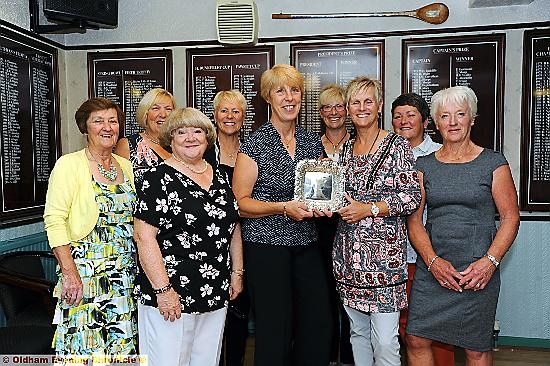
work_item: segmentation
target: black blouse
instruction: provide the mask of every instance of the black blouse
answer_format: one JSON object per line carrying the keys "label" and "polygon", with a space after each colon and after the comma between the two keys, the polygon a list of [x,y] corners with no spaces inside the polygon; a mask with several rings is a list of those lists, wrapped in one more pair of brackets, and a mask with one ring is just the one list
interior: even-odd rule
{"label": "black blouse", "polygon": [[[230,273],[229,246],[238,216],[238,208],[226,174],[215,168],[211,187],[207,192],[188,177],[167,164],[163,163],[144,174],[141,187],[136,187],[138,196],[134,217],[142,220],[159,229],[157,238],[170,282],[180,297],[184,313],[201,313],[216,310],[226,306],[229,298]],[[157,307],[156,296],[140,264],[139,273],[136,280],[136,292],[141,303]]]}

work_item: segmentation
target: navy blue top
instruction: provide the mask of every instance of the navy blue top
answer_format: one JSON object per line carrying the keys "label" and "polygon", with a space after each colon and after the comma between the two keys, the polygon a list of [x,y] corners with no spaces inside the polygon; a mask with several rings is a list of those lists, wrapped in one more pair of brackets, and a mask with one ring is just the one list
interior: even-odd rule
{"label": "navy blue top", "polygon": [[[323,154],[323,147],[320,137],[314,133],[297,126],[295,135],[296,141],[295,157],[293,160],[285,148],[277,131],[270,121],[260,127],[241,145],[240,152],[245,154],[255,161],[258,167],[258,176],[252,192],[252,199],[269,202],[280,202],[293,200],[294,194],[295,169],[298,161],[305,159],[317,159]],[[308,219],[298,222],[289,217],[285,219],[283,214],[254,218],[242,218],[242,233],[244,241],[276,245],[294,246],[301,245],[308,245],[317,241],[317,232],[314,220]]]}

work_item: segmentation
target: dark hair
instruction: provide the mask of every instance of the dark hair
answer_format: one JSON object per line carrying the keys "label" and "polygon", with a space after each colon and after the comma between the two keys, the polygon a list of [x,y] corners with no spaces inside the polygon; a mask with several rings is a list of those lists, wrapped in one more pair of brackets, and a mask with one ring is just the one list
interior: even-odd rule
{"label": "dark hair", "polygon": [[415,93],[404,93],[399,96],[392,102],[391,111],[392,115],[396,107],[401,106],[407,105],[415,107],[420,113],[422,118],[422,123],[429,117],[430,113],[430,109],[426,101],[419,95]]}
{"label": "dark hair", "polygon": [[124,114],[119,106],[110,100],[105,98],[92,98],[85,101],[78,109],[75,113],[75,117],[76,123],[79,129],[82,134],[87,134],[87,129],[86,122],[91,114],[96,111],[106,110],[111,109],[116,109],[119,125],[123,125],[125,117]]}

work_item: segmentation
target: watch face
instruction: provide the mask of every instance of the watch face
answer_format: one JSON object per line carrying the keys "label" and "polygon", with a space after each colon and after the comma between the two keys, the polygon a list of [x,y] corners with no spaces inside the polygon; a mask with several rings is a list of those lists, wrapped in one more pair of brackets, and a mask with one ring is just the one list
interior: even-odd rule
{"label": "watch face", "polygon": [[378,206],[377,206],[373,203],[371,203],[371,212],[375,217],[379,214],[380,210]]}

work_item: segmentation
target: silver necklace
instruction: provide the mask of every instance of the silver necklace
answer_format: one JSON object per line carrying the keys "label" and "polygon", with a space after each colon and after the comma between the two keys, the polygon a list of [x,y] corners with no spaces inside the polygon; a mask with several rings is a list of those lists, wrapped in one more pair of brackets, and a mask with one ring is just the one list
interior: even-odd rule
{"label": "silver necklace", "polygon": [[105,178],[110,181],[114,181],[118,178],[118,173],[117,169],[112,160],[112,156],[111,159],[110,166],[109,170],[106,170],[102,164],[98,162],[91,150],[87,148],[93,160],[96,162],[99,173]]}
{"label": "silver necklace", "polygon": [[204,163],[204,168],[199,170],[194,169],[180,158],[178,157],[173,153],[172,152],[172,157],[179,162],[189,169],[192,172],[198,174],[203,174],[208,168],[208,164],[204,159],[202,160]]}

